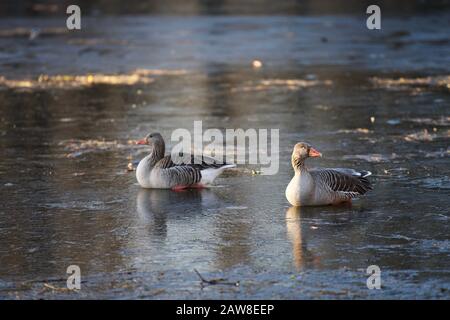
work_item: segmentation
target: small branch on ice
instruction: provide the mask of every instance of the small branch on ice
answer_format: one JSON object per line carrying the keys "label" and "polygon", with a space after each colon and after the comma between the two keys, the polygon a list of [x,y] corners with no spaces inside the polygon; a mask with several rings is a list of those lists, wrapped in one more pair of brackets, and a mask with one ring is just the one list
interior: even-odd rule
{"label": "small branch on ice", "polygon": [[194,271],[198,276],[200,279],[202,284],[217,285],[230,285],[238,287],[240,285],[239,281],[235,282],[229,282],[224,279],[220,278],[218,279],[214,279],[208,280],[203,277],[198,271],[199,270],[194,269]]}

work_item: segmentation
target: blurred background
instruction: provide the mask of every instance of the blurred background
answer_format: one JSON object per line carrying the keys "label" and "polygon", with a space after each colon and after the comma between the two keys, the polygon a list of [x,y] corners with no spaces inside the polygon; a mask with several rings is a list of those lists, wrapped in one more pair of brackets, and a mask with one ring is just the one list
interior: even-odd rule
{"label": "blurred background", "polygon": [[[0,2],[0,197],[0,299],[42,298],[332,298],[449,298],[450,280],[449,198],[450,194],[450,1],[293,1],[180,1],[38,1],[4,0]],[[242,165],[220,178],[215,188],[175,193],[165,190],[143,190],[137,185],[133,169],[148,150],[133,145],[132,141],[159,130],[171,148],[170,134],[177,128],[192,130],[194,120],[203,120],[203,128],[274,128],[280,130],[280,150],[272,150],[280,163],[278,175],[261,176],[257,165]],[[290,208],[283,192],[293,174],[289,158],[295,142],[308,141],[325,156],[311,162],[310,166],[349,167],[373,171],[374,190],[348,208]],[[65,292],[66,268],[73,264],[81,266],[82,291]],[[375,263],[382,270],[382,290],[367,290],[365,269]],[[67,30],[65,9],[70,3],[81,6],[81,30]],[[381,30],[366,29],[366,7],[372,3],[381,7]],[[207,278],[240,281],[240,286],[211,286],[202,291],[195,268]]]}
{"label": "blurred background", "polygon": [[421,14],[437,12],[441,10],[447,10],[450,5],[449,0],[403,0],[391,1],[383,0],[379,1],[359,0],[340,1],[326,0],[282,0],[278,1],[262,0],[250,0],[246,1],[232,0],[157,0],[147,1],[131,0],[127,1],[121,0],[109,0],[60,1],[54,0],[42,1],[20,0],[22,1],[4,0],[0,5],[1,15],[22,16],[56,15],[65,13],[65,8],[71,4],[77,4],[84,9],[82,13],[92,15],[102,15],[106,14],[121,15],[127,14],[140,15],[156,14],[173,15],[300,15],[337,14],[357,14],[363,12],[371,4],[382,6],[384,14],[408,15],[417,13]]}

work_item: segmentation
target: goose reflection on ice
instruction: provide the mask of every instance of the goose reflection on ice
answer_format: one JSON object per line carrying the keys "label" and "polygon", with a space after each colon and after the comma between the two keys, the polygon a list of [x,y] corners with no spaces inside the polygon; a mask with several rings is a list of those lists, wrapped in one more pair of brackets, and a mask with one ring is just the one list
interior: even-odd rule
{"label": "goose reflection on ice", "polygon": [[368,257],[360,252],[355,254],[355,246],[365,240],[365,234],[360,232],[360,224],[366,221],[363,217],[365,210],[363,206],[345,206],[309,207],[290,207],[286,213],[286,226],[288,238],[292,244],[292,252],[295,268],[298,270],[309,268],[341,268],[344,264],[359,265],[366,263]]}
{"label": "goose reflection on ice", "polygon": [[140,220],[149,225],[151,234],[164,238],[167,236],[167,221],[173,219],[184,219],[198,215],[208,209],[220,208],[220,201],[213,191],[206,189],[188,189],[184,191],[176,192],[171,190],[159,189],[140,189],[137,196],[137,213]]}
{"label": "goose reflection on ice", "polygon": [[286,213],[286,225],[288,237],[292,244],[292,252],[293,260],[296,270],[299,271],[308,267],[320,267],[320,258],[318,254],[314,252],[314,250],[308,248],[307,239],[309,235],[313,236],[312,234],[308,234],[310,230],[310,226],[308,224],[302,223],[302,210],[304,211],[309,208],[293,207],[289,207]]}

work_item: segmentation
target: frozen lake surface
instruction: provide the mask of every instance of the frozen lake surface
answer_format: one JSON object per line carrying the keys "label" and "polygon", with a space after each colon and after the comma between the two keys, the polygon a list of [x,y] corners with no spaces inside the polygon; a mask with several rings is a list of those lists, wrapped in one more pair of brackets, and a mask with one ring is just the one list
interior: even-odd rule
{"label": "frozen lake surface", "polygon": [[[0,182],[0,298],[209,298],[293,299],[344,298],[449,298],[450,282],[450,164],[450,24],[449,15],[383,19],[383,31],[367,31],[364,19],[343,16],[301,17],[125,17],[85,19],[81,32],[66,32],[63,20],[17,19],[5,18],[0,21]],[[204,128],[280,128],[280,172],[273,176],[251,175],[252,166],[243,166],[218,178],[215,188],[180,192],[139,189],[133,172],[126,172],[127,164],[143,157],[142,149],[128,143],[152,131],[160,131],[167,141],[175,128],[192,129],[194,120],[202,120]],[[302,139],[311,142],[325,157],[308,163],[312,166],[353,167],[373,171],[374,190],[348,207],[290,208],[283,193],[292,175],[290,156],[293,145]],[[66,287],[66,268],[73,263],[81,267],[83,288],[78,292],[50,289]],[[378,264],[382,273],[382,290],[366,289],[366,267]],[[194,268],[206,279],[225,279],[218,284],[202,286]],[[262,68],[252,68],[253,59],[262,61]]]}

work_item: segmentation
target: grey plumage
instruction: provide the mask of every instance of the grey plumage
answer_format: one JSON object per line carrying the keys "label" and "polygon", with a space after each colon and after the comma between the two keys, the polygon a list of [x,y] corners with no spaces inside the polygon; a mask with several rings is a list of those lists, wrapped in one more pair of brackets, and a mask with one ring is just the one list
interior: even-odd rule
{"label": "grey plumage", "polygon": [[[235,165],[228,165],[224,163],[218,163],[212,159],[204,156],[197,158],[192,155],[181,154],[174,159],[171,155],[164,156],[165,150],[165,144],[162,136],[158,133],[154,133],[148,135],[141,144],[147,144],[151,145],[151,153],[140,162],[136,171],[136,176],[140,185],[145,188],[164,188],[187,187],[199,184],[209,184],[221,171]],[[217,172],[206,171],[209,169],[217,170]],[[208,177],[203,176],[208,173]]]}
{"label": "grey plumage", "polygon": [[358,195],[364,195],[367,191],[372,189],[371,185],[369,181],[366,177],[369,174],[366,172],[358,172],[352,169],[346,169],[342,170],[341,168],[333,169],[328,169],[321,168],[317,169],[313,169],[309,171],[313,178],[322,182],[333,191],[338,192],[343,192]]}
{"label": "grey plumage", "polygon": [[286,189],[286,196],[289,202],[294,206],[334,204],[347,201],[364,194],[372,189],[370,182],[367,177],[371,175],[370,171],[361,171],[345,168],[324,168],[308,169],[305,164],[305,160],[310,157],[317,157],[322,155],[306,143],[298,143],[294,148],[292,156],[292,164],[295,174],[291,181]]}

